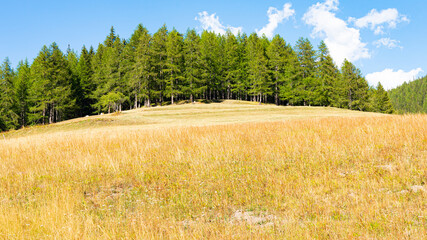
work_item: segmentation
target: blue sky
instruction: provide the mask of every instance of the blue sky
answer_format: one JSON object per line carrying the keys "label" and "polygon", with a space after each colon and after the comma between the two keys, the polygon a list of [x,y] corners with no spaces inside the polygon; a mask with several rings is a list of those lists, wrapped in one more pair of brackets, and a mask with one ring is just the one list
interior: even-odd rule
{"label": "blue sky", "polygon": [[286,0],[282,1],[272,0],[203,1],[199,0],[151,1],[144,0],[136,1],[83,1],[79,0],[73,1],[8,1],[0,0],[2,8],[0,16],[0,25],[2,32],[0,39],[0,59],[9,58],[13,66],[17,65],[18,61],[27,58],[31,61],[36,57],[42,46],[56,42],[64,52],[69,44],[78,53],[83,45],[96,47],[98,43],[103,42],[111,26],[115,27],[116,33],[125,38],[129,38],[138,24],[142,23],[152,34],[165,23],[169,29],[175,28],[182,33],[189,28],[194,28],[198,31],[205,29],[221,32],[228,28],[234,31],[240,30],[247,33],[257,32],[269,36],[279,34],[293,46],[299,37],[307,37],[316,48],[322,39],[327,43],[333,57],[339,66],[344,58],[350,59],[360,69],[372,86],[379,81],[388,89],[410,80],[427,74],[427,43],[427,31],[425,27],[427,16],[423,10],[427,8],[427,0],[361,0],[357,1],[343,0],[326,0],[316,1]]}

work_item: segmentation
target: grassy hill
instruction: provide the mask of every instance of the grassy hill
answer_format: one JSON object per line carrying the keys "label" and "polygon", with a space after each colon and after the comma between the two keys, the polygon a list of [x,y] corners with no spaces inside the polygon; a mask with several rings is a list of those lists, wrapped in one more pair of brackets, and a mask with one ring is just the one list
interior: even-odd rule
{"label": "grassy hill", "polygon": [[228,100],[221,103],[214,103],[206,104],[200,103],[148,108],[143,108],[135,110],[124,111],[120,113],[107,114],[74,119],[44,126],[41,125],[15,131],[11,131],[3,134],[6,138],[33,135],[31,134],[50,133],[83,130],[93,130],[107,127],[110,130],[117,127],[129,129],[149,129],[167,127],[203,126],[212,125],[237,123],[254,122],[281,121],[294,119],[317,118],[337,116],[343,117],[348,116],[381,116],[378,114],[366,112],[352,111],[344,109],[325,107],[286,107],[269,104],[259,105],[258,103],[243,101]]}
{"label": "grassy hill", "polygon": [[39,126],[5,133],[0,139],[0,238],[9,239],[200,239],[234,239],[238,238],[271,239],[305,239],[318,238],[347,239],[351,238],[420,239],[427,235],[427,188],[427,115],[384,115],[331,108],[297,107],[279,107],[272,105],[259,105],[246,102],[227,101],[213,104],[192,104],[126,111],[120,114],[102,115],[72,120],[48,126]]}

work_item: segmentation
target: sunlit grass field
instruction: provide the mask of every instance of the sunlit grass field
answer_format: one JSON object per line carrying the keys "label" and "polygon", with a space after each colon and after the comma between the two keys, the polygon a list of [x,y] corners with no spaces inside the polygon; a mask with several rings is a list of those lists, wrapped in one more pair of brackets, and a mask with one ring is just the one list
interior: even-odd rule
{"label": "sunlit grass field", "polygon": [[191,104],[127,111],[120,114],[100,115],[0,134],[0,238],[5,239],[313,239],[424,239],[427,234],[427,115],[385,115],[319,107],[279,107],[272,105],[259,105],[246,102],[227,101],[213,104]]}

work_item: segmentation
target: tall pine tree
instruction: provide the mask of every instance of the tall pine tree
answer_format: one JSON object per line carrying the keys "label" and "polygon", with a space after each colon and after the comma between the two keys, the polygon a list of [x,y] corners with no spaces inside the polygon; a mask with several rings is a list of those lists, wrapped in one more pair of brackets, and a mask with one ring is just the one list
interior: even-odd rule
{"label": "tall pine tree", "polygon": [[166,70],[167,74],[165,92],[166,96],[170,96],[171,104],[174,104],[174,101],[181,92],[180,86],[181,86],[183,78],[182,72],[183,66],[183,38],[181,34],[174,29],[169,33],[166,45],[167,59],[167,66]]}
{"label": "tall pine tree", "polygon": [[15,75],[8,58],[6,58],[3,62],[0,68],[0,93],[1,91],[0,100],[0,130],[5,130],[12,129],[18,127],[18,123],[19,117],[15,112],[15,108],[16,104],[14,88],[14,81]]}

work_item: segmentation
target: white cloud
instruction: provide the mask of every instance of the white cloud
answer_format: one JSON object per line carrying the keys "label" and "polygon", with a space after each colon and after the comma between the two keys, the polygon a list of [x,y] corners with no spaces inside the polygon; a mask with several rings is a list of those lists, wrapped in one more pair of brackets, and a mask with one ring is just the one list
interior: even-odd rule
{"label": "white cloud", "polygon": [[295,14],[295,10],[291,9],[292,5],[291,3],[287,3],[283,5],[283,10],[279,11],[279,10],[273,7],[270,7],[267,12],[269,23],[260,30],[256,30],[257,34],[261,36],[262,36],[264,33],[266,37],[271,38],[272,38],[275,30],[278,26],[278,24],[282,23],[284,19],[288,19]]}
{"label": "white cloud", "polygon": [[214,13],[210,15],[205,11],[197,13],[199,14],[198,18],[196,15],[195,20],[196,20],[200,22],[202,26],[202,28],[208,31],[212,31],[218,34],[222,34],[222,35],[226,33],[227,29],[231,31],[234,35],[236,35],[240,32],[242,32],[242,27],[234,27],[230,26],[224,27],[219,20],[219,17]]}
{"label": "white cloud", "polygon": [[390,49],[397,48],[403,48],[399,45],[400,43],[400,41],[388,38],[382,38],[374,42],[374,46],[375,44],[377,48],[378,48],[382,46],[386,47]]}
{"label": "white cloud", "polygon": [[348,27],[345,21],[336,17],[334,11],[338,10],[339,0],[327,0],[323,3],[319,3],[312,5],[304,15],[303,18],[306,24],[314,26],[311,36],[323,38],[330,51],[331,55],[339,66],[340,66],[345,58],[350,61],[354,61],[365,58],[370,58],[369,50],[366,47],[367,44],[361,41],[360,32],[358,29]]}
{"label": "white cloud", "polygon": [[401,22],[409,22],[409,20],[406,16],[399,14],[398,10],[394,8],[389,8],[379,12],[375,9],[373,9],[365,16],[361,18],[357,19],[353,18],[349,18],[349,22],[354,22],[355,26],[359,28],[370,28],[376,34],[383,34],[385,26],[389,28],[396,28],[397,24]]}
{"label": "white cloud", "polygon": [[381,83],[386,90],[389,90],[398,86],[402,84],[406,81],[406,82],[411,81],[417,78],[419,74],[424,71],[420,68],[417,68],[412,70],[408,72],[406,72],[402,70],[395,71],[392,69],[386,69],[381,72],[376,72],[366,75],[366,78],[370,85],[375,86],[377,86],[378,82],[382,82]]}

